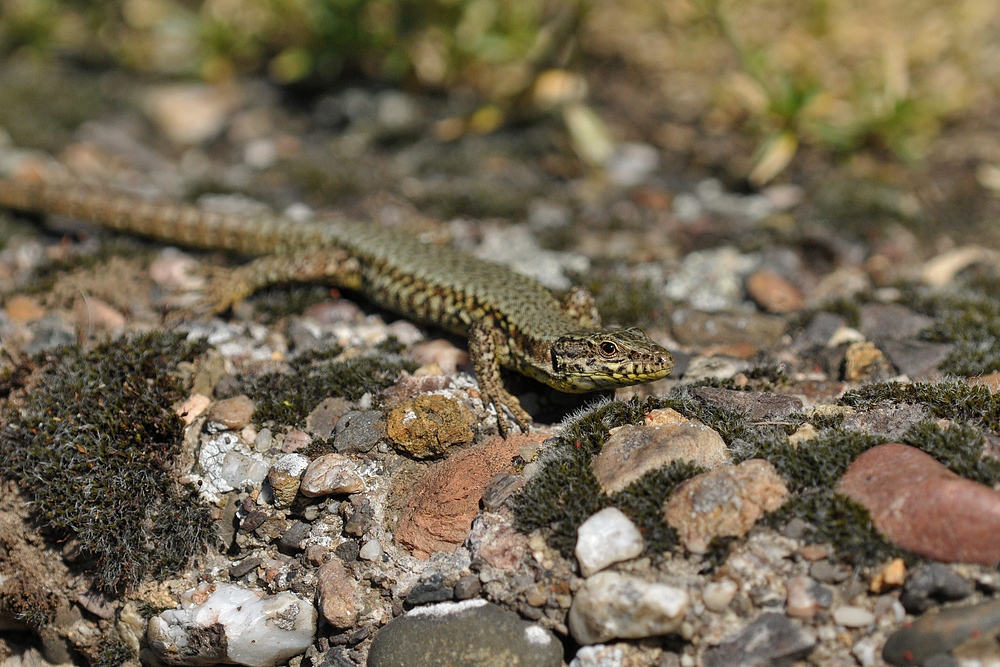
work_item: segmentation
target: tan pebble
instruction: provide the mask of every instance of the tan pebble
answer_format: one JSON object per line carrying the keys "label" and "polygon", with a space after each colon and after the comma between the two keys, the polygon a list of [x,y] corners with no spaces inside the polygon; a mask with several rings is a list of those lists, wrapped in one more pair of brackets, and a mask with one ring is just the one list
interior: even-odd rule
{"label": "tan pebble", "polygon": [[201,414],[206,410],[211,403],[211,398],[202,394],[192,394],[186,401],[176,408],[175,413],[183,419],[186,425],[190,425]]}
{"label": "tan pebble", "polygon": [[126,325],[126,320],[123,314],[109,304],[94,296],[80,297],[74,300],[73,309],[74,319],[78,328],[84,331],[98,330],[103,331],[114,331],[122,329]]}
{"label": "tan pebble", "polygon": [[759,269],[748,277],[746,283],[746,288],[749,295],[758,305],[768,312],[780,314],[792,313],[801,310],[805,307],[805,300],[800,289],[772,270],[768,269]]}
{"label": "tan pebble", "polygon": [[608,494],[618,492],[647,473],[665,466],[674,461],[689,461],[707,468],[716,468],[729,462],[728,448],[719,434],[696,419],[659,426],[623,426],[611,435],[600,454],[593,460],[593,470],[603,491]]}
{"label": "tan pebble", "polygon": [[813,562],[828,558],[831,554],[831,549],[826,544],[804,544],[798,551],[799,555],[806,561]]}
{"label": "tan pebble", "polygon": [[209,422],[220,425],[224,428],[230,430],[240,430],[249,422],[255,408],[254,402],[247,395],[240,395],[234,397],[217,401],[212,405],[208,412],[208,418]]}
{"label": "tan pebble", "polygon": [[813,592],[814,588],[819,584],[806,575],[798,575],[789,578],[786,584],[786,613],[789,617],[803,619],[812,619],[820,609],[820,605]]}
{"label": "tan pebble", "polygon": [[728,578],[724,578],[719,581],[706,584],[702,593],[702,600],[707,610],[717,613],[722,613],[728,609],[738,590],[738,586],[736,582]]}
{"label": "tan pebble", "polygon": [[313,439],[308,433],[298,429],[292,429],[286,434],[282,444],[282,451],[285,453],[290,453],[298,451],[307,447],[312,443]]}
{"label": "tan pebble", "polygon": [[1000,372],[995,372],[990,374],[974,377],[967,378],[967,382],[971,385],[980,385],[988,387],[992,392],[996,393],[1000,388]]}
{"label": "tan pebble", "polygon": [[879,572],[873,578],[870,585],[870,591],[878,595],[891,588],[902,586],[906,578],[906,566],[903,558],[896,558],[889,563]]}
{"label": "tan pebble", "polygon": [[807,422],[800,426],[797,430],[788,437],[788,442],[793,448],[797,448],[802,443],[815,439],[818,435],[818,431],[815,426]]}
{"label": "tan pebble", "polygon": [[16,294],[7,299],[4,304],[4,309],[11,320],[17,323],[26,323],[40,319],[45,315],[46,311],[35,298],[24,295]]}
{"label": "tan pebble", "polygon": [[884,381],[893,375],[892,367],[882,352],[871,342],[858,342],[850,345],[847,349],[845,357],[845,379],[849,382],[867,382]]}
{"label": "tan pebble", "polygon": [[774,511],[782,505],[789,495],[787,487],[770,462],[760,459],[751,459],[738,465],[715,470],[693,478],[682,484],[663,505],[664,520],[678,532],[681,541],[690,552],[698,554],[706,553],[712,538],[726,536],[742,537],[764,513]]}
{"label": "tan pebble", "polygon": [[[671,408],[665,408],[661,409],[656,409],[651,411],[645,416],[643,424],[646,426],[660,426],[691,421],[687,417]],[[611,430],[612,433],[618,429],[616,428]]]}
{"label": "tan pebble", "polygon": [[357,616],[357,608],[355,602],[357,583],[340,560],[335,558],[322,565],[317,572],[317,604],[325,620],[332,626],[339,629],[345,629],[353,626]]}
{"label": "tan pebble", "polygon": [[300,490],[304,496],[313,497],[336,494],[350,494],[365,490],[365,484],[357,473],[355,464],[345,456],[335,453],[331,453],[319,457],[311,462],[303,474],[301,479]]}
{"label": "tan pebble", "polygon": [[405,401],[393,409],[387,417],[387,435],[397,449],[408,453],[416,458],[427,458],[439,455],[453,445],[469,443],[474,438],[471,427],[472,415],[457,399],[437,394],[427,394]]}

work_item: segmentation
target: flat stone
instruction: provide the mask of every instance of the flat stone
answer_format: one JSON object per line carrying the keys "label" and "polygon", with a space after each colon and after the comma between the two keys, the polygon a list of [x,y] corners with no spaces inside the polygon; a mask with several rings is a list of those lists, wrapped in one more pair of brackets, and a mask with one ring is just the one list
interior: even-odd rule
{"label": "flat stone", "polygon": [[578,529],[578,536],[575,552],[583,576],[588,577],[614,563],[631,559],[640,555],[644,548],[643,538],[635,524],[623,513],[615,507],[608,507],[594,514],[581,524]]}
{"label": "flat stone", "polygon": [[938,343],[920,340],[892,340],[881,343],[881,349],[892,364],[903,374],[914,380],[933,378],[939,375],[938,369],[940,365],[954,349],[954,345],[946,343]]}
{"label": "flat stone", "polygon": [[787,487],[770,462],[760,459],[751,459],[738,465],[719,469],[693,478],[683,483],[664,504],[664,517],[667,523],[677,531],[684,546],[693,553],[705,553],[712,539],[721,536],[743,536],[761,516],[780,507],[790,494]]}
{"label": "flat stone", "polygon": [[512,665],[539,667],[558,667],[562,665],[563,646],[548,629],[523,620],[513,613],[479,598],[457,603],[450,602],[415,608],[405,615],[394,619],[376,633],[369,650],[368,667],[492,667],[508,667]]}
{"label": "flat stone", "polygon": [[459,451],[444,461],[433,465],[417,483],[412,496],[397,526],[395,540],[410,548],[415,556],[426,559],[432,553],[439,551],[451,552],[464,541],[478,512],[484,490],[496,474],[509,471],[519,448],[525,445],[542,443],[546,437],[542,434],[515,434],[505,439],[495,436],[481,445]]}
{"label": "flat stone", "polygon": [[453,589],[444,584],[444,580],[441,574],[435,574],[420,582],[411,589],[405,598],[405,604],[409,607],[413,607],[430,603],[447,601],[452,599],[453,595]]}
{"label": "flat stone", "polygon": [[791,414],[802,411],[803,403],[798,397],[768,392],[746,391],[741,391],[712,387],[699,387],[692,392],[710,405],[744,412],[749,420],[757,421],[783,419]]}
{"label": "flat stone", "polygon": [[207,418],[211,429],[214,425],[215,430],[239,430],[248,424],[255,408],[254,402],[247,396],[241,395],[217,401],[208,409]]}
{"label": "flat stone", "polygon": [[735,637],[718,646],[705,651],[702,661],[703,667],[766,667],[779,664],[790,664],[808,654],[816,644],[816,638],[812,633],[802,629],[793,621],[784,615],[775,613],[764,613],[738,633]]}
{"label": "flat stone", "polygon": [[474,434],[471,428],[472,418],[471,414],[458,399],[436,394],[425,394],[406,401],[391,410],[387,418],[387,435],[397,449],[407,453],[416,458],[427,458],[437,456],[453,445],[471,443]]}
{"label": "flat stone", "polygon": [[867,411],[854,413],[846,418],[842,424],[845,429],[882,437],[888,440],[897,440],[916,423],[929,415],[923,406],[912,404],[890,404],[880,406]]}
{"label": "flat stone", "polygon": [[768,312],[780,314],[790,313],[802,310],[805,306],[805,300],[799,288],[771,269],[759,269],[746,278],[746,289],[749,296],[759,306]]}
{"label": "flat stone", "polygon": [[351,452],[366,453],[372,450],[385,435],[385,426],[382,420],[382,412],[374,410],[366,411],[349,411],[343,414],[334,428],[334,446],[338,452],[345,453]]}
{"label": "flat stone", "polygon": [[656,636],[671,632],[679,626],[689,605],[689,598],[687,592],[674,587],[611,571],[602,571],[587,579],[574,598],[568,619],[570,633],[577,642],[584,645],[601,643],[614,638],[638,638]]}
{"label": "flat stone", "polygon": [[904,549],[944,562],[965,562],[993,566],[1000,560],[1000,493],[985,485],[962,478],[924,452],[900,443],[891,443],[872,448],[857,458],[844,475],[838,486],[838,491],[852,498],[867,508],[877,529],[886,537]]}
{"label": "flat stone", "polygon": [[852,605],[844,605],[834,609],[832,615],[833,619],[836,624],[851,628],[859,628],[871,625],[875,622],[875,617],[872,612],[864,608]]}
{"label": "flat stone", "polygon": [[840,329],[846,325],[846,321],[842,316],[820,310],[815,315],[807,326],[795,339],[794,347],[799,350],[825,347],[833,335]]}
{"label": "flat stone", "polygon": [[335,453],[329,453],[321,456],[313,460],[302,474],[299,489],[304,496],[311,497],[317,497],[336,494],[348,494],[357,493],[365,489],[365,484],[358,474],[354,462],[342,455]]}
{"label": "flat stone", "polygon": [[750,343],[761,349],[767,349],[777,344],[787,329],[785,318],[777,315],[767,315],[759,313],[736,314],[724,313],[709,313],[680,307],[674,311],[671,317],[671,331],[680,344],[698,347]]}
{"label": "flat stone", "polygon": [[317,605],[323,617],[331,626],[341,629],[351,628],[354,624],[357,616],[357,609],[355,603],[355,597],[357,590],[357,582],[339,559],[331,559],[322,565],[317,572]]}
{"label": "flat stone", "polygon": [[1000,629],[1000,599],[963,607],[952,607],[935,614],[927,614],[907,623],[887,638],[883,651],[883,659],[891,665],[902,666],[926,665],[933,657],[946,655],[970,640],[993,642]]}
{"label": "flat stone", "polygon": [[930,563],[916,567],[906,581],[900,600],[906,611],[912,614],[922,613],[937,603],[964,599],[974,592],[973,585],[955,572],[949,566],[939,563]]}
{"label": "flat stone", "polygon": [[729,452],[724,441],[716,431],[696,420],[690,420],[682,422],[653,426],[625,425],[613,431],[600,454],[594,458],[593,465],[594,473],[603,491],[608,494],[621,491],[647,473],[664,467],[675,461],[691,462],[709,469],[716,468],[729,462]]}
{"label": "flat stone", "polygon": [[868,303],[861,306],[859,310],[859,329],[867,339],[880,343],[891,340],[915,339],[933,322],[932,318],[917,313],[903,305],[890,303]]}

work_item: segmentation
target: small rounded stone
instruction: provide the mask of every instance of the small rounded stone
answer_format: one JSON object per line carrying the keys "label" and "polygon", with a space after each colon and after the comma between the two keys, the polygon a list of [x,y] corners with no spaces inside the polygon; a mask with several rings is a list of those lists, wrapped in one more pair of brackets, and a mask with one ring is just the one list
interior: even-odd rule
{"label": "small rounded stone", "polygon": [[347,494],[356,493],[364,490],[365,486],[363,481],[357,473],[355,464],[348,458],[340,454],[330,453],[319,457],[311,462],[301,478],[300,490],[306,497],[316,497],[334,494]]}

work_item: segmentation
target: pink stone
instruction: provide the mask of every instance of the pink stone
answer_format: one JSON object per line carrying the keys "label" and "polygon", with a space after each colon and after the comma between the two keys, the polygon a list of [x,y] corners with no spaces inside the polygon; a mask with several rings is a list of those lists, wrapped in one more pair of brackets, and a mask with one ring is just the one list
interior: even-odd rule
{"label": "pink stone", "polygon": [[887,538],[903,548],[943,562],[965,562],[993,566],[1000,560],[1000,493],[985,485],[960,477],[929,455],[915,448],[897,442],[874,447],[857,458],[840,481],[837,491],[859,502],[870,512],[876,528]]}

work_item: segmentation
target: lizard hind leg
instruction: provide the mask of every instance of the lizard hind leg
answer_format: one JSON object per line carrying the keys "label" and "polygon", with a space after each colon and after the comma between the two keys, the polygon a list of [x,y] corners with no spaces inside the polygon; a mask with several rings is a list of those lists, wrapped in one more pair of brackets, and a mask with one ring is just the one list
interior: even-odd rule
{"label": "lizard hind leg", "polygon": [[195,309],[218,314],[229,309],[260,289],[275,284],[293,282],[311,282],[324,283],[351,289],[360,289],[362,280],[360,263],[343,250],[331,248],[293,255],[274,255],[262,257],[235,269],[214,272],[210,279],[205,295]]}

